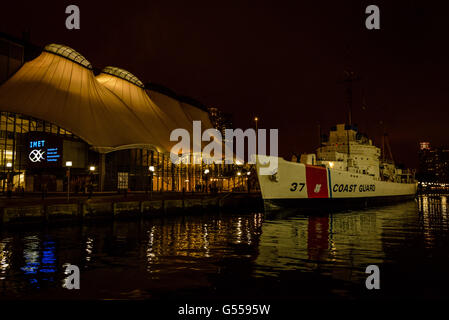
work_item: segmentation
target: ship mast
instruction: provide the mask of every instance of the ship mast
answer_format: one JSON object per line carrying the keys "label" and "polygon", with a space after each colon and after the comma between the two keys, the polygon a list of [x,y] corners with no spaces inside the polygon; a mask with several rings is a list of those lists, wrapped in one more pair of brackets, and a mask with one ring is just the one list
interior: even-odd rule
{"label": "ship mast", "polygon": [[344,78],[343,83],[345,83],[346,87],[347,104],[348,110],[348,123],[351,127],[352,123],[352,101],[353,103],[352,94],[352,86],[353,82],[358,81],[361,79],[352,71],[345,70],[344,73]]}
{"label": "ship mast", "polygon": [[319,141],[318,139],[319,145],[319,147],[322,147],[323,143],[322,144],[322,139],[321,126],[319,122],[317,123],[318,129],[318,135]]}
{"label": "ship mast", "polygon": [[348,110],[348,120],[349,128],[346,132],[347,136],[347,171],[349,171],[350,155],[350,150],[349,131],[352,127],[352,101],[353,103],[352,94],[352,83],[361,79],[352,71],[345,70],[344,73],[344,78],[343,83],[345,83],[346,87],[347,104]]}
{"label": "ship mast", "polygon": [[[381,160],[382,158],[382,162],[389,162],[394,163],[393,155],[392,154],[391,147],[389,141],[389,137],[384,124],[382,120],[380,123],[381,124],[383,133],[382,134],[382,147],[381,151],[382,155]],[[388,151],[388,155],[387,153]]]}

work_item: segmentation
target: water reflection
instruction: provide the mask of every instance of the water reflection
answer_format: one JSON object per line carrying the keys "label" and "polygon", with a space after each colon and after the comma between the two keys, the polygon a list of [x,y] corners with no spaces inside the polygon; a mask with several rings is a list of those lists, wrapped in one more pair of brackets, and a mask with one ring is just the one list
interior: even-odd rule
{"label": "water reflection", "polygon": [[94,240],[92,237],[87,237],[86,242],[86,250],[85,248],[86,254],[86,259],[85,257],[86,262],[90,262],[93,250],[93,246]]}
{"label": "water reflection", "polygon": [[434,247],[438,239],[438,235],[445,232],[449,230],[448,208],[447,205],[447,196],[422,196],[418,198],[418,206],[421,216],[421,221],[423,234],[425,239],[425,243],[428,248]]}
{"label": "water reflection", "polygon": [[6,238],[0,241],[0,281],[5,280],[5,276],[10,266],[11,250],[10,252],[9,247],[11,240],[11,238]]}
{"label": "water reflection", "polygon": [[41,280],[54,281],[53,276],[57,269],[56,268],[56,261],[55,242],[53,241],[48,240],[43,242],[43,246],[42,255],[41,265],[42,265],[39,271],[40,272],[46,274],[47,274],[48,278],[46,277]]}
{"label": "water reflection", "polygon": [[28,281],[32,284],[35,284],[38,288],[38,279],[37,275],[40,264],[39,258],[40,256],[40,240],[38,236],[34,235],[30,236],[24,238],[24,248],[23,253],[25,265],[21,269],[27,277]]}
{"label": "water reflection", "polygon": [[[252,239],[261,234],[262,218],[263,214],[257,212],[257,214],[234,217],[229,216],[221,217],[203,217],[204,221],[198,221],[198,218],[189,218],[175,219],[170,223],[164,223],[150,224],[146,232],[147,236],[145,255],[146,253],[146,270],[151,273],[172,272],[183,269],[201,269],[196,265],[199,259],[203,260],[220,258],[230,253],[233,249],[232,245],[252,246]],[[177,263],[173,263],[176,259]]]}
{"label": "water reflection", "polygon": [[[259,253],[256,263],[258,267],[256,272],[260,275],[277,275],[280,271],[292,270],[313,271],[319,269],[324,273],[331,274],[336,270],[343,268],[347,269],[357,266],[383,262],[382,237],[382,217],[389,212],[377,211],[352,212],[331,214],[322,214],[318,216],[303,215],[295,215],[290,218],[266,220],[264,224],[259,246]],[[351,280],[352,272],[348,275],[344,275],[344,280]],[[341,278],[341,273],[336,276]],[[363,271],[360,267],[359,273]]]}
{"label": "water reflection", "polygon": [[[20,233],[11,231],[0,232],[0,293],[11,296],[32,295],[34,291],[53,297],[58,296],[71,297],[60,285],[63,269],[59,267],[68,262],[79,266],[82,276],[81,287],[84,298],[147,298],[163,295],[216,295],[233,296],[237,294],[255,296],[352,296],[363,294],[366,266],[370,264],[380,265],[384,273],[382,279],[391,285],[381,292],[399,296],[424,292],[439,293],[449,281],[437,281],[437,277],[447,279],[446,272],[449,267],[449,232],[447,198],[420,197],[416,202],[412,201],[392,206],[345,212],[315,214],[295,213],[284,216],[266,216],[262,213],[242,214],[211,214],[199,216],[165,218],[145,221],[102,223],[89,225],[55,228],[41,231]],[[416,280],[425,275],[422,282]]]}
{"label": "water reflection", "polygon": [[35,235],[25,236],[23,240],[23,255],[24,265],[20,268],[28,281],[33,287],[40,288],[42,283],[47,281],[52,282],[55,280],[54,275],[56,271],[56,249],[54,241],[47,240],[42,242],[38,235],[34,234]]}

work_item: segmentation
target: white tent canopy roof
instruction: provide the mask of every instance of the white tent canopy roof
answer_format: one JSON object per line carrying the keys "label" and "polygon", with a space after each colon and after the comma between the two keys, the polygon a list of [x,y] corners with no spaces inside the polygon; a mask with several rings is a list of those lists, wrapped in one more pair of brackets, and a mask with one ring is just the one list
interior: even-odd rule
{"label": "white tent canopy roof", "polygon": [[[177,100],[160,93],[145,90],[139,85],[140,81],[130,73],[123,69],[112,67],[107,67],[96,77],[99,82],[114,93],[128,105],[143,122],[146,127],[156,136],[157,142],[169,151],[178,141],[170,141],[170,135],[173,130],[180,128],[187,130],[193,138],[193,133],[192,128],[194,119],[202,121],[202,130],[212,128],[208,113],[195,107],[189,105],[185,105]],[[134,82],[129,80],[134,78]],[[195,141],[190,142],[195,143]]]}
{"label": "white tent canopy roof", "polygon": [[171,147],[175,142],[170,142],[170,132],[177,128],[184,128],[192,132],[192,120],[202,120],[202,129],[213,128],[207,112],[157,92],[145,90],[142,82],[136,77],[125,70],[114,67],[107,67],[95,78],[90,62],[80,54],[67,46],[52,44],[45,47],[44,51],[35,59],[24,64],[21,69],[0,87],[0,110],[26,115],[52,123],[72,132],[101,152],[144,146],[162,152],[169,152]]}
{"label": "white tent canopy roof", "polygon": [[[169,114],[164,111],[157,105],[153,102],[142,87],[119,76],[103,72],[96,77],[101,84],[119,97],[125,104],[129,106],[136,115],[154,136],[155,141],[164,148],[168,152],[176,142],[170,142],[170,133],[177,128],[184,127],[191,130],[192,124],[187,118],[180,124]],[[114,68],[121,71],[119,74],[123,75],[127,73],[122,69]],[[178,118],[183,115],[181,114],[174,116]]]}

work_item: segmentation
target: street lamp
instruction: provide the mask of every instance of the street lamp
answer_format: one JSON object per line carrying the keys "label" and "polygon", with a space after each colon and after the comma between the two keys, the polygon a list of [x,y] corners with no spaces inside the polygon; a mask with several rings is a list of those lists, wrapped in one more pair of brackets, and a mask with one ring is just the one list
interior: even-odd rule
{"label": "street lamp", "polygon": [[258,123],[259,119],[256,115],[256,117],[254,117],[255,124],[256,138],[256,156],[257,158],[258,146]]}
{"label": "street lamp", "polygon": [[11,173],[12,163],[10,162],[9,161],[6,165],[7,169],[8,167],[7,180],[7,193],[9,199],[11,196],[12,191],[11,180]]}
{"label": "street lamp", "polygon": [[241,189],[242,185],[242,178],[241,176],[242,174],[239,170],[237,173],[237,179],[239,186],[238,185],[239,190]]}
{"label": "street lamp", "polygon": [[68,176],[67,193],[67,201],[69,201],[70,189],[70,169],[72,166],[72,161],[66,161],[66,163],[65,164],[68,169]]}
{"label": "street lamp", "polygon": [[149,165],[149,170],[150,174],[149,179],[150,179],[149,183],[150,193],[150,199],[152,199],[153,185],[153,175],[155,171],[155,168],[152,164],[150,167]]}
{"label": "street lamp", "polygon": [[206,183],[205,188],[206,194],[208,191],[208,175],[210,171],[208,171],[210,170],[206,168],[204,171],[205,179]]}
{"label": "street lamp", "polygon": [[89,194],[88,199],[92,198],[93,188],[94,172],[96,168],[96,167],[92,165],[92,166],[89,167],[90,174],[89,178],[88,191]]}

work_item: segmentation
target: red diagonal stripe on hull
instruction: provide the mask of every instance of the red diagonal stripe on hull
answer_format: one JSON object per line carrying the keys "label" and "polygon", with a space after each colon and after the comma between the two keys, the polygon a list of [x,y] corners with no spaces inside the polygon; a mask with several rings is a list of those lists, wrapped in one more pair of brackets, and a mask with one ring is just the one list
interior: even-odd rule
{"label": "red diagonal stripe on hull", "polygon": [[306,165],[306,182],[307,186],[308,198],[329,198],[328,192],[327,177],[327,171],[324,167],[319,167]]}

